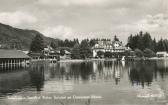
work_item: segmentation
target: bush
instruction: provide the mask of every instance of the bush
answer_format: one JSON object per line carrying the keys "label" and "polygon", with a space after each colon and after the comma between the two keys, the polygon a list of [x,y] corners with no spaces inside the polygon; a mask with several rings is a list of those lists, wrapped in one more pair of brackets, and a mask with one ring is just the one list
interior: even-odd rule
{"label": "bush", "polygon": [[63,56],[65,55],[65,50],[63,49],[60,50],[60,55]]}
{"label": "bush", "polygon": [[111,58],[112,57],[112,53],[110,52],[105,52],[104,55],[106,58]]}
{"label": "bush", "polygon": [[154,57],[155,55],[155,53],[150,49],[146,48],[144,51],[144,57]]}
{"label": "bush", "polygon": [[97,54],[98,57],[102,58],[104,56],[104,52],[102,51],[98,51]]}
{"label": "bush", "polygon": [[143,52],[139,49],[135,49],[135,55],[138,57],[143,57]]}

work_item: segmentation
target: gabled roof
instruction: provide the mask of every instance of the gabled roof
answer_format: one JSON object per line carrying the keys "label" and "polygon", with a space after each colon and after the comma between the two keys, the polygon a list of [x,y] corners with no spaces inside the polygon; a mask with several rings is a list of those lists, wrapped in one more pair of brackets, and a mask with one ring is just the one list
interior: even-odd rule
{"label": "gabled roof", "polygon": [[71,54],[69,51],[65,50],[65,54]]}
{"label": "gabled roof", "polygon": [[29,56],[24,53],[24,52],[16,50],[12,50],[0,49],[0,58],[29,58]]}

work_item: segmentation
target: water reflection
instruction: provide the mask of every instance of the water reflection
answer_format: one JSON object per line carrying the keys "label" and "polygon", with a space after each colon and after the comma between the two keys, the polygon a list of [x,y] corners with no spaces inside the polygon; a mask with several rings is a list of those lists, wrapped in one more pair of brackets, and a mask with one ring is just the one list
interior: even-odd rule
{"label": "water reflection", "polygon": [[36,88],[37,91],[41,91],[42,87],[43,87],[44,83],[45,76],[44,75],[45,65],[41,65],[37,64],[35,65],[31,65],[29,73],[30,74],[30,78],[31,86]]}
{"label": "water reflection", "polygon": [[5,96],[9,94],[15,93],[21,91],[22,88],[25,87],[30,84],[30,78],[28,72],[29,71],[15,71],[11,72],[5,73],[0,73],[0,97]]}
{"label": "water reflection", "polygon": [[155,63],[147,62],[137,62],[133,64],[132,65],[129,75],[130,79],[130,80],[134,86],[134,84],[138,85],[142,85],[143,88],[145,84],[146,85],[149,86],[153,80],[153,73],[156,73],[154,72],[155,68]]}
{"label": "water reflection", "polygon": [[66,92],[72,92],[74,89],[74,85],[83,84],[103,83],[109,82],[116,85],[120,86],[121,81],[128,79],[128,83],[124,83],[129,85],[129,81],[134,86],[139,85],[143,87],[152,85],[152,82],[157,81],[160,77],[163,81],[168,75],[168,61],[155,61],[131,62],[109,61],[87,61],[89,62],[58,63],[50,65],[46,63],[36,64],[32,64],[28,70],[23,70],[15,72],[1,73],[0,74],[0,95],[5,95],[9,93],[15,93],[19,91],[23,91],[23,90],[28,88],[31,90],[34,89],[34,91],[47,92],[52,92],[62,94]]}
{"label": "water reflection", "polygon": [[163,80],[165,78],[168,76],[168,60],[160,60],[156,62],[156,69],[159,73],[159,74]]}

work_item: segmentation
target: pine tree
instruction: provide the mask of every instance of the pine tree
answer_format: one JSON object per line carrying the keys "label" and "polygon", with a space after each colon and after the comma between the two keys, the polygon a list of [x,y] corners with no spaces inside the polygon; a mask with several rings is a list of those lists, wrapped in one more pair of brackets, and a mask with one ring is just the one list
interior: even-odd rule
{"label": "pine tree", "polygon": [[55,49],[59,46],[58,45],[56,42],[52,41],[50,44],[51,47]]}
{"label": "pine tree", "polygon": [[45,44],[43,38],[40,34],[37,34],[34,39],[33,39],[30,47],[30,51],[35,52],[40,52],[44,49],[45,45],[43,44]]}
{"label": "pine tree", "polygon": [[143,39],[144,36],[142,31],[141,30],[138,36],[137,34],[137,43],[136,41],[137,45],[137,49],[138,48],[143,51],[145,48],[144,44]]}
{"label": "pine tree", "polygon": [[119,40],[115,34],[114,39],[114,41],[119,41]]}
{"label": "pine tree", "polygon": [[157,51],[166,51],[166,47],[162,38],[158,41],[157,46]]}
{"label": "pine tree", "polygon": [[148,48],[152,50],[153,48],[153,44],[152,46],[153,42],[152,39],[149,33],[146,32],[143,37],[143,50],[146,48]]}
{"label": "pine tree", "polygon": [[152,44],[153,48],[152,50],[155,52],[157,51],[157,43],[155,37],[153,40],[153,46]]}
{"label": "pine tree", "polygon": [[91,49],[89,45],[89,41],[86,39],[84,40],[82,40],[81,43],[80,47],[81,51],[80,49],[80,53],[82,57],[83,58],[85,58],[83,59],[90,57],[91,55]]}
{"label": "pine tree", "polygon": [[76,43],[73,48],[72,51],[72,58],[75,59],[80,59],[81,58],[80,51],[80,47],[79,43]]}

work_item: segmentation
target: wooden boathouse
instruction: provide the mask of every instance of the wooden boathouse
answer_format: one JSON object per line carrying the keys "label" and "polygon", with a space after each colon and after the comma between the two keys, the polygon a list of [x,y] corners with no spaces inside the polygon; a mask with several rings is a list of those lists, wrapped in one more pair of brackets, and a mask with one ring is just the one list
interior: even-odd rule
{"label": "wooden boathouse", "polygon": [[0,67],[4,67],[19,66],[26,66],[27,62],[28,64],[30,60],[30,57],[23,52],[21,51],[15,50],[1,49],[0,50]]}

